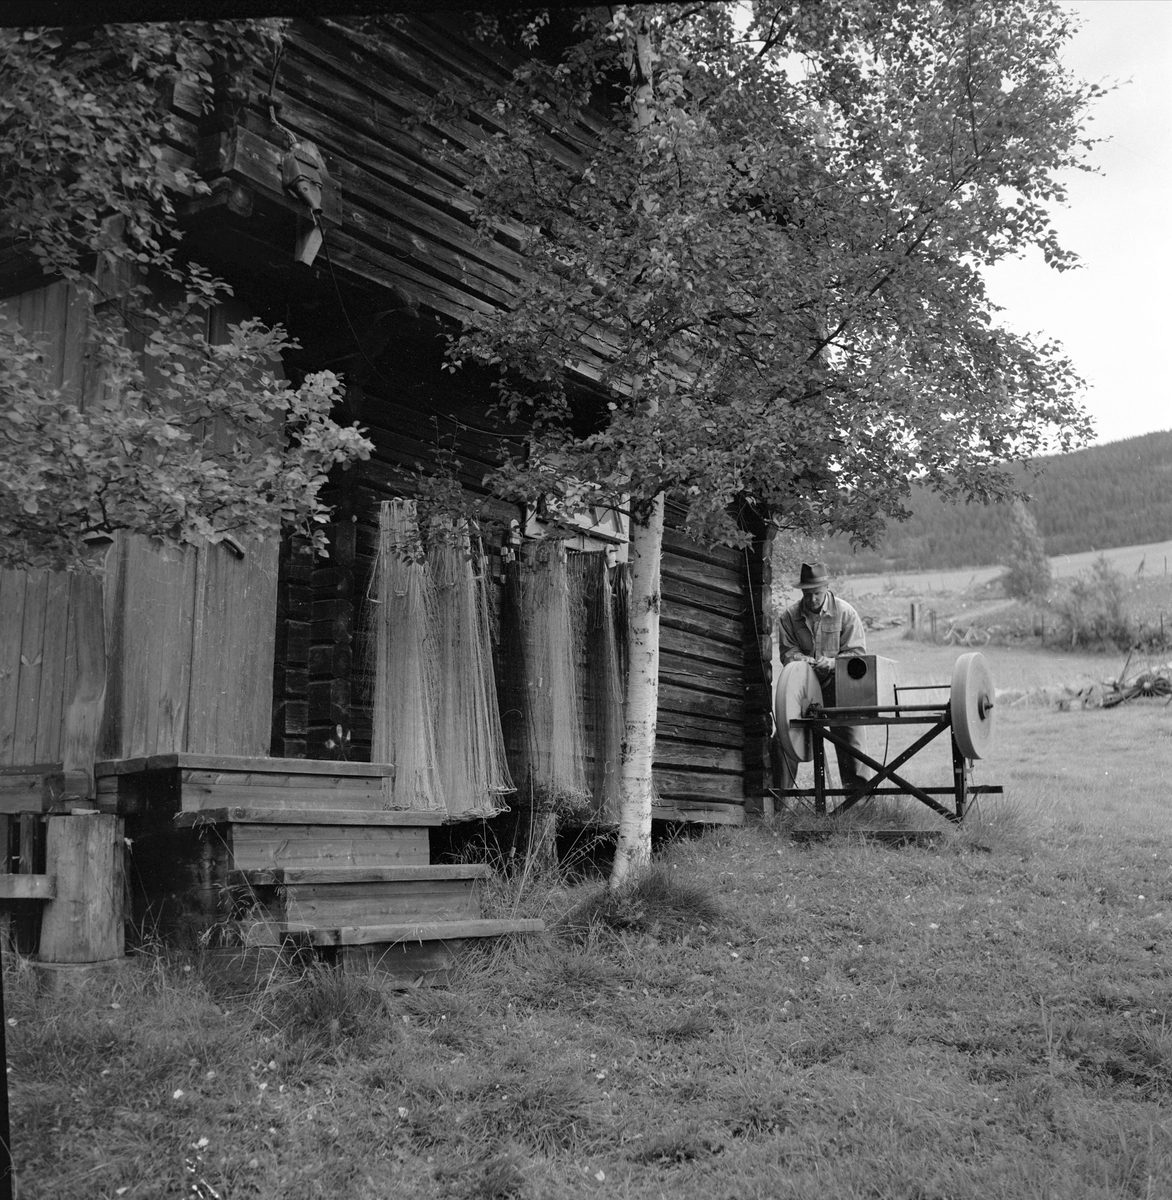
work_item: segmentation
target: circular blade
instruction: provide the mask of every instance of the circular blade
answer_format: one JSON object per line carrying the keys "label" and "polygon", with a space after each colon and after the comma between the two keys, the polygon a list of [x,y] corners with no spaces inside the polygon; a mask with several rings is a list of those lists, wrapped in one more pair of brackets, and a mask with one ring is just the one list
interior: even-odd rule
{"label": "circular blade", "polygon": [[951,717],[953,736],[963,756],[974,760],[986,757],[992,744],[994,729],[994,702],[995,692],[989,667],[984,655],[978,652],[962,654],[955,662],[951,682]]}
{"label": "circular blade", "polygon": [[822,691],[812,665],[804,662],[792,662],[783,667],[775,687],[774,702],[775,727],[779,738],[798,761],[809,761],[813,758],[812,739],[808,731],[790,724],[793,719],[805,716],[811,704],[822,704]]}

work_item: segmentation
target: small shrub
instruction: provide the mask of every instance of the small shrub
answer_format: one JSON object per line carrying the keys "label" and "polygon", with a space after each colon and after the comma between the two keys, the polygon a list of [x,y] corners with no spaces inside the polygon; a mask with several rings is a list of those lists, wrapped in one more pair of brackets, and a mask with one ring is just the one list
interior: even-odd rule
{"label": "small shrub", "polygon": [[1126,583],[1122,575],[1112,567],[1104,555],[1099,555],[1089,571],[1081,573],[1054,599],[1053,608],[1060,621],[1063,632],[1072,649],[1080,645],[1089,647],[1108,646],[1125,649],[1133,644],[1133,630],[1125,608]]}

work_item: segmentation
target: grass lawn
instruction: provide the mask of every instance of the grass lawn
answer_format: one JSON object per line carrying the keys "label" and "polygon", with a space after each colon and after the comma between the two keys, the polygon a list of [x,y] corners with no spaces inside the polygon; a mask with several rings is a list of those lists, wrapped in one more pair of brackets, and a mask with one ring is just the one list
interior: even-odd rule
{"label": "grass lawn", "polygon": [[1172,959],[1172,708],[1144,701],[1105,712],[1019,708],[1001,712],[1000,744],[986,777],[1007,787],[1004,799],[983,801],[979,820],[927,847],[890,848],[850,834],[811,844],[795,841],[785,820],[668,843],[640,891],[600,906],[595,882],[541,881],[518,900],[503,879],[493,885],[496,905],[561,920],[560,932],[470,953],[452,990],[382,991],[361,977],[278,975],[253,988],[195,958],[147,956],[87,999],[37,999],[28,967],[7,961],[9,1066],[20,1198],[195,1197],[201,1200],[410,1197],[772,1197],[930,1199],[1172,1197]]}

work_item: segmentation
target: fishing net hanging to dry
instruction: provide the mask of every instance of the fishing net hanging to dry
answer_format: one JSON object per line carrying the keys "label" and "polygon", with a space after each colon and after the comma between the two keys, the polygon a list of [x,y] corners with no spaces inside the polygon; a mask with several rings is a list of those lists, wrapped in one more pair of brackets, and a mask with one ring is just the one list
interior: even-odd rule
{"label": "fishing net hanging to dry", "polygon": [[488,603],[483,553],[477,540],[475,552],[466,529],[437,529],[428,553],[432,601],[432,628],[434,633],[435,733],[441,779],[449,816],[461,818],[490,816],[504,809],[502,796],[513,789],[506,762],[492,663]]}
{"label": "fishing net hanging to dry", "polygon": [[525,743],[522,756],[526,773],[526,785],[536,807],[567,815],[587,812],[591,805],[585,767],[585,749],[579,697],[578,650],[581,630],[576,628],[564,546],[555,542],[542,542],[531,548],[519,574],[519,614],[523,638]]}
{"label": "fishing net hanging to dry", "polygon": [[427,567],[422,557],[414,501],[394,500],[380,504],[378,554],[371,586],[374,670],[372,759],[396,765],[385,806],[397,809],[444,811],[446,806],[436,753],[434,722],[434,649],[430,635],[430,604]]}
{"label": "fishing net hanging to dry", "polygon": [[620,806],[620,774],[623,733],[623,688],[614,617],[615,604],[605,552],[571,554],[569,564],[574,607],[581,613],[584,720],[586,763],[592,799],[591,820],[606,824],[617,823]]}

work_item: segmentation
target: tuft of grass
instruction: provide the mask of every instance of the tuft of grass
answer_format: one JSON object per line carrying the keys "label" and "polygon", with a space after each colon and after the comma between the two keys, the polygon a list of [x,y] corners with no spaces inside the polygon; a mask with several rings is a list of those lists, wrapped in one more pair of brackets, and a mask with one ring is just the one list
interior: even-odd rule
{"label": "tuft of grass", "polygon": [[437,1174],[437,1179],[444,1187],[446,1195],[465,1200],[514,1200],[525,1195],[527,1189],[522,1157],[514,1150],[505,1153],[491,1156],[482,1161],[443,1168]]}
{"label": "tuft of grass", "polygon": [[386,1003],[386,995],[366,976],[326,965],[315,965],[272,982],[259,996],[258,1016],[290,1045],[296,1046],[310,1059],[342,1053],[358,1044],[363,1045],[380,1026]]}
{"label": "tuft of grass", "polygon": [[572,936],[581,938],[598,929],[645,933],[655,937],[674,939],[706,932],[721,919],[721,907],[710,889],[696,880],[682,878],[679,872],[665,865],[654,865],[641,871],[615,892],[606,888],[595,890],[562,917],[559,928]]}

